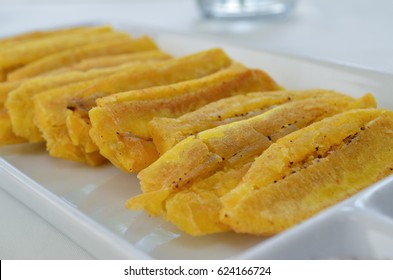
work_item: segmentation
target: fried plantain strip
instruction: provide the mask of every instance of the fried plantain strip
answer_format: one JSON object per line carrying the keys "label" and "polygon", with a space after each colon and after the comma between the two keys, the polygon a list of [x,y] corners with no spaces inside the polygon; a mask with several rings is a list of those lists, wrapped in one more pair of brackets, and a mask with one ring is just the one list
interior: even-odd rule
{"label": "fried plantain strip", "polygon": [[290,227],[317,213],[323,209],[336,203],[354,194],[392,172],[393,168],[393,113],[385,110],[369,109],[358,109],[345,112],[323,120],[284,137],[271,146],[257,159],[237,187],[221,199],[223,206],[220,217],[222,222],[230,226],[234,231],[262,235],[272,235]]}
{"label": "fried plantain strip", "polygon": [[100,41],[67,50],[50,55],[47,56],[28,64],[12,72],[7,75],[7,80],[12,81],[28,78],[40,75],[51,71],[80,61],[85,58],[96,57],[102,55],[137,52],[157,49],[157,47],[153,40],[147,36],[136,39],[131,39],[125,34],[119,34],[115,33],[104,36],[103,35]]}
{"label": "fried plantain strip", "polygon": [[0,84],[0,146],[4,145],[15,144],[19,143],[26,142],[26,140],[14,134],[11,123],[11,121],[6,108],[4,108],[4,104],[7,98],[9,92],[15,89],[19,86],[21,82],[4,82]]}
{"label": "fried plantain strip", "polygon": [[42,136],[46,141],[46,147],[50,155],[55,157],[59,154],[64,155],[65,158],[79,162],[85,162],[93,166],[101,164],[105,162],[105,159],[98,154],[91,154],[83,153],[72,144],[68,136],[67,131],[64,126],[64,120],[67,112],[66,108],[67,104],[65,96],[77,96],[80,91],[90,86],[99,80],[101,78],[95,78],[95,79],[74,83],[43,92],[34,96],[33,98],[34,108],[34,123],[42,134]]}
{"label": "fried plantain strip", "polygon": [[12,144],[16,144],[25,142],[27,141],[23,138],[16,136],[13,132],[9,116],[6,109],[4,108],[0,108],[0,146]]}
{"label": "fried plantain strip", "polygon": [[110,35],[114,33],[112,29],[106,26],[102,27],[91,28],[82,32],[79,32],[75,34],[68,34],[29,41],[7,47],[0,50],[0,71],[5,75],[15,69],[33,61],[54,53],[93,42],[99,42],[103,36]]}
{"label": "fried plantain strip", "polygon": [[66,28],[62,29],[58,29],[43,31],[37,31],[29,32],[0,39],[0,48],[2,49],[11,46],[15,46],[16,44],[25,43],[25,42],[40,39],[52,37],[64,35],[70,35],[75,34],[82,31],[82,32],[92,28],[93,27],[83,26],[78,26],[76,27]]}
{"label": "fried plantain strip", "polygon": [[133,53],[120,54],[112,55],[106,55],[90,58],[86,58],[79,62],[66,67],[63,67],[47,73],[50,74],[63,73],[69,71],[87,71],[96,68],[105,68],[119,65],[134,62],[143,62],[154,61],[165,60],[173,58],[172,56],[162,51],[158,50],[154,50],[150,51],[144,51]]}

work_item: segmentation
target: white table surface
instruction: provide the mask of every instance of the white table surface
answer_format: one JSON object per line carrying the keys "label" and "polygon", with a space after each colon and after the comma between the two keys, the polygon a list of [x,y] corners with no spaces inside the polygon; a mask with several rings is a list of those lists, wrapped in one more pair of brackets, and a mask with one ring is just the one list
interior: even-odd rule
{"label": "white table surface", "polygon": [[[393,28],[393,0],[300,0],[298,6],[292,15],[285,20],[244,22],[210,21],[201,17],[193,0],[148,0],[76,1],[22,0],[6,1],[0,0],[0,37],[35,29],[42,29],[57,26],[91,22],[99,22],[114,23],[125,22],[132,25],[196,35],[200,37],[211,38],[260,49],[321,59],[373,69],[379,71],[393,73],[393,38],[391,29]],[[0,188],[0,259],[92,259],[91,255],[24,205]]]}

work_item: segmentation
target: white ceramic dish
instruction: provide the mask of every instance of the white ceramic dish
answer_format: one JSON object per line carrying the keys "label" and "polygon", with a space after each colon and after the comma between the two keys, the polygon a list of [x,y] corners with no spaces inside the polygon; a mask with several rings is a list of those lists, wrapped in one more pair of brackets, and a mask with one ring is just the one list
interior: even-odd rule
{"label": "white ceramic dish", "polygon": [[[75,163],[49,157],[45,151],[44,145],[23,144],[0,148],[0,186],[24,203],[96,257],[102,259],[259,259],[393,259],[393,177],[389,177],[347,200],[326,210],[303,223],[274,237],[265,238],[229,233],[200,237],[190,237],[159,218],[152,218],[141,212],[130,212],[123,207],[125,200],[140,192],[138,180],[135,175],[125,174],[110,165],[94,168]],[[292,89],[323,88],[341,91],[358,97],[366,92],[374,92],[380,107],[393,108],[393,99],[390,95],[393,87],[393,75],[336,64],[251,50],[220,43],[214,43],[179,35],[121,26],[122,29],[133,34],[146,33],[152,36],[161,48],[177,56],[216,46],[224,48],[230,56],[251,67],[257,67],[268,71],[280,84]]]}

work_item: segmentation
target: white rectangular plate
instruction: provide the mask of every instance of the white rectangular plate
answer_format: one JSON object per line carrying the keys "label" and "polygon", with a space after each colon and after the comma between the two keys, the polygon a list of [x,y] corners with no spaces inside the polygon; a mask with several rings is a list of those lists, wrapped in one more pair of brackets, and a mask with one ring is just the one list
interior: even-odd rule
{"label": "white rectangular plate", "polygon": [[[49,157],[45,151],[44,145],[23,144],[0,148],[0,172],[1,186],[63,232],[97,258],[104,259],[242,259],[258,258],[263,259],[376,259],[393,258],[393,177],[388,178],[368,188],[354,197],[326,210],[305,222],[274,237],[266,238],[230,233],[218,234],[202,237],[191,237],[181,232],[173,226],[159,218],[150,217],[142,212],[134,212],[124,209],[124,203],[130,197],[141,192],[136,175],[124,173],[109,164],[96,168]],[[135,35],[145,33],[152,36],[163,50],[177,56],[187,54],[212,47],[222,47],[233,58],[251,67],[264,69],[282,85],[289,89],[304,89],[317,88],[332,89],[356,96],[369,92],[374,93],[380,107],[393,109],[393,99],[390,95],[393,87],[393,75],[336,64],[257,51],[231,46],[227,44],[210,42],[185,36],[123,26],[119,28]]]}

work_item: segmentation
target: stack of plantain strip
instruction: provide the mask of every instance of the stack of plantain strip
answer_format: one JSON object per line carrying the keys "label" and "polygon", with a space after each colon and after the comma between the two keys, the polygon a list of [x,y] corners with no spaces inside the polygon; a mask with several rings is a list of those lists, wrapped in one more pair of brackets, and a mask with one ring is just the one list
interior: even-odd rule
{"label": "stack of plantain strip", "polygon": [[[143,193],[127,201],[126,206],[135,210],[144,209],[152,215],[161,215],[184,231],[192,235],[200,235],[230,230],[229,226],[221,222],[219,216],[222,209],[220,198],[236,187],[256,157],[260,155],[273,143],[282,137],[322,119],[353,108],[375,107],[375,99],[369,94],[358,100],[335,92],[329,91],[314,90],[301,92],[277,92],[275,107],[271,95],[259,94],[259,106],[267,106],[261,114],[244,120],[236,121],[200,132],[181,141],[161,156],[158,160],[138,174],[140,180]],[[224,113],[225,109],[219,109],[222,105],[222,101],[210,104],[208,109],[203,108],[199,111],[213,111],[211,107],[217,107],[219,113]],[[245,109],[238,109],[245,113],[252,112],[255,108]],[[200,130],[200,122],[196,121],[195,129]],[[193,130],[193,121],[188,126]],[[233,113],[233,108],[226,111]],[[195,117],[200,114],[194,113]]]}
{"label": "stack of plantain strip", "polygon": [[116,34],[110,27],[105,26],[76,29],[60,32],[58,35],[52,34],[48,36],[34,37],[28,38],[24,40],[17,40],[12,43],[11,42],[2,46],[0,50],[0,72],[3,82],[8,75],[8,74],[32,62],[52,54],[84,45],[96,42],[100,42],[101,39]]}
{"label": "stack of plantain strip", "polygon": [[33,97],[38,94],[48,90],[83,81],[91,80],[90,84],[94,84],[93,79],[108,76],[120,71],[131,68],[142,63],[157,61],[161,61],[170,58],[170,56],[160,51],[154,51],[153,53],[149,52],[140,52],[144,54],[142,57],[139,53],[132,54],[132,59],[128,60],[128,63],[102,68],[96,68],[86,71],[67,71],[63,73],[59,73],[54,75],[42,76],[30,79],[21,83],[19,87],[8,94],[5,106],[8,110],[13,129],[16,135],[26,138],[30,142],[42,142],[43,140],[41,133],[33,122],[34,114],[34,108]]}
{"label": "stack of plantain strip", "polygon": [[89,136],[90,121],[87,113],[94,105],[97,98],[132,89],[142,89],[154,86],[169,84],[201,77],[216,72],[232,63],[231,59],[220,49],[212,49],[176,59],[152,64],[138,65],[87,84],[79,84],[67,89],[57,89],[36,95],[34,99],[35,116],[34,120],[47,143],[47,149],[52,156],[83,162],[93,165],[98,165],[105,161],[92,141]]}
{"label": "stack of plantain strip", "polygon": [[153,215],[160,215],[191,235],[201,235],[226,231],[259,235],[272,235],[291,227],[324,209],[350,196],[393,172],[393,112],[375,108],[376,104],[371,93],[357,99],[336,92],[323,90],[295,91],[282,91],[272,78],[262,71],[247,68],[231,60],[222,50],[214,49],[177,59],[173,59],[161,51],[149,37],[134,39],[107,26],[81,27],[42,32],[34,32],[0,40],[0,145],[17,143],[46,141],[50,155],[96,165],[108,160],[126,172],[139,172],[143,193],[128,200],[125,207],[135,210],[143,209]]}
{"label": "stack of plantain strip", "polygon": [[90,136],[97,145],[101,154],[107,158],[116,166],[126,172],[137,172],[148,166],[158,158],[159,154],[152,140],[147,124],[155,117],[176,117],[197,109],[211,102],[227,97],[245,94],[254,91],[267,91],[276,90],[280,88],[270,76],[261,70],[250,69],[238,63],[233,63],[228,67],[206,77],[165,86],[148,88],[148,89],[125,92],[97,99],[97,107],[90,110],[89,114],[92,125]]}
{"label": "stack of plantain strip", "polygon": [[220,212],[220,221],[227,225],[236,232],[260,235],[270,235],[275,234],[295,225],[324,209],[341,201],[383,178],[393,172],[393,112],[380,109],[359,109],[345,112],[323,120],[284,137],[271,146],[259,157],[255,161],[241,181],[234,189],[221,198],[222,208]]}
{"label": "stack of plantain strip", "polygon": [[[51,88],[110,74],[122,70],[115,67],[127,63],[147,61],[156,61],[170,58],[170,56],[157,49],[155,44],[148,36],[137,39],[132,39],[126,34],[113,31],[110,27],[102,26],[100,27],[82,27],[44,32],[35,32],[7,39],[0,40],[0,57],[4,56],[5,60],[0,61],[0,68],[5,71],[8,65],[21,66],[13,71],[8,71],[7,81],[0,83],[0,110],[1,114],[0,121],[0,145],[11,144],[26,142],[25,138],[30,142],[37,142],[43,140],[40,134],[32,122],[32,104],[31,97],[38,92]],[[49,68],[44,68],[25,76],[13,76],[21,71],[36,65],[41,65],[49,60],[56,63],[49,64],[53,68],[62,67],[63,71],[56,73],[56,71],[46,72]],[[85,57],[89,57],[91,61],[78,71],[94,70],[89,72],[69,73],[67,72],[76,71],[71,68],[65,70],[64,65],[72,62],[76,64],[82,62]],[[95,61],[103,55],[113,53],[120,54],[124,57],[107,63],[102,58],[97,65],[101,64],[102,70],[96,69]],[[37,75],[43,74],[51,76],[40,80]],[[15,55],[6,58],[13,50],[22,57]],[[63,42],[68,38],[71,42],[65,43],[63,47],[59,42]],[[42,57],[45,50],[47,55]],[[8,110],[12,112],[10,117]],[[59,51],[53,53],[54,49]],[[58,74],[65,74],[64,76]]]}
{"label": "stack of plantain strip", "polygon": [[[258,92],[226,98],[220,100],[207,105],[199,109],[176,118],[155,117],[148,123],[150,135],[152,135],[153,141],[159,152],[162,154],[187,137],[210,128],[244,119],[247,119],[260,114],[269,109],[280,104],[291,101],[301,99],[320,96],[328,94],[332,95],[336,92],[325,90],[307,90],[303,91],[286,91],[264,92]],[[359,100],[368,104],[375,104],[372,96],[369,94]]]}

